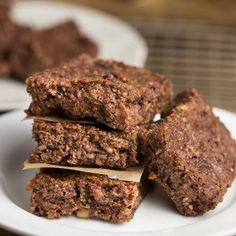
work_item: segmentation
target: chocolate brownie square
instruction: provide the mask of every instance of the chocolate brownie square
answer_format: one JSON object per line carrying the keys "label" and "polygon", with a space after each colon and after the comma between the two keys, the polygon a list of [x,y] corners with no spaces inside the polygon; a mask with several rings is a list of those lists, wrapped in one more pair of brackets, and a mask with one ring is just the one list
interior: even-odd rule
{"label": "chocolate brownie square", "polygon": [[34,214],[52,219],[64,216],[75,214],[79,217],[86,218],[91,218],[109,221],[115,223],[120,223],[130,221],[133,217],[136,210],[143,199],[148,189],[148,184],[144,179],[141,183],[125,181],[108,178],[107,176],[80,172],[51,169],[44,169],[31,180],[28,185],[28,190],[31,191],[31,209]]}
{"label": "chocolate brownie square", "polygon": [[67,21],[47,29],[41,30],[35,30],[26,36],[20,37],[12,51],[10,59],[12,75],[17,78],[26,79],[26,77],[34,73],[51,67],[56,66],[69,60],[76,57],[82,53],[87,53],[93,56],[97,56],[98,49],[97,45],[89,38],[81,33],[76,25],[73,21]]}
{"label": "chocolate brownie square", "polygon": [[[11,47],[14,42],[18,31],[18,27],[10,20],[6,19],[1,19],[0,17],[0,76],[8,75],[10,72],[10,68],[8,62],[8,58],[9,52],[11,49]],[[1,15],[1,11],[0,13]]]}
{"label": "chocolate brownie square", "polygon": [[216,207],[218,203],[222,201],[224,195],[234,180],[236,171],[236,143],[231,137],[229,132],[225,127],[213,113],[211,108],[204,100],[199,92],[194,89],[190,89],[179,94],[174,101],[172,106],[162,115],[162,120],[152,124],[148,128],[146,132],[142,137],[142,148],[143,154],[150,159],[148,166],[149,178],[160,183],[169,196],[175,204],[179,212],[184,215],[193,216],[200,215]]}
{"label": "chocolate brownie square", "polygon": [[122,169],[139,164],[141,161],[138,151],[138,145],[137,141],[139,127],[129,129],[125,132],[111,129],[101,125],[82,124],[70,122],[53,122],[42,120],[34,120],[33,127],[33,136],[37,143],[36,147],[32,152],[29,158],[29,163],[44,163],[68,166],[88,166],[118,169]]}
{"label": "chocolate brownie square", "polygon": [[65,116],[71,119],[89,118],[115,129],[123,130],[131,126],[135,126],[152,120],[155,114],[163,110],[170,100],[172,89],[171,84],[167,78],[161,75],[155,74],[145,69],[129,66],[123,63],[110,60],[104,60],[92,58],[86,55],[83,55],[59,67],[54,68],[35,74],[27,79],[27,91],[32,97],[32,102],[27,112],[28,114],[41,116],[50,115],[56,115]]}
{"label": "chocolate brownie square", "polygon": [[31,31],[30,28],[23,26],[15,24],[12,20],[8,19],[1,19],[0,17],[0,76],[9,75],[11,74],[10,57],[11,54],[13,50],[15,44],[17,44],[18,40],[26,34],[27,34]]}

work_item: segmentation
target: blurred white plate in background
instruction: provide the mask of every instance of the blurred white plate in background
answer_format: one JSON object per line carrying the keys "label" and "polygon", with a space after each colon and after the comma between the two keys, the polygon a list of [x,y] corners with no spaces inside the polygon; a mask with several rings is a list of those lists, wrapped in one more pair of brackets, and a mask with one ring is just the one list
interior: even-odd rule
{"label": "blurred white plate in background", "polygon": [[[99,57],[110,59],[110,58],[122,61],[132,65],[144,66],[147,55],[147,47],[145,42],[141,36],[130,26],[116,18],[98,11],[93,10],[79,6],[60,3],[56,3],[45,1],[19,1],[13,5],[12,16],[17,22],[33,26],[39,28],[43,28],[58,23],[67,19],[72,19],[81,27],[82,31],[92,38],[98,43],[100,51]],[[26,93],[26,90],[24,84],[20,82],[6,78],[0,78],[0,111],[5,111],[18,108],[27,108],[30,100]]]}
{"label": "blurred white plate in background", "polygon": [[[29,194],[26,190],[26,184],[34,175],[37,170],[22,170],[23,162],[28,156],[34,145],[31,135],[31,121],[21,121],[24,116],[23,112],[16,111],[0,117],[0,216],[0,225],[13,231],[23,233],[21,234],[46,236],[51,235],[63,236],[67,235],[94,236],[155,236],[159,235],[164,236],[209,236],[236,235],[236,181],[224,197],[224,201],[218,205],[216,209],[202,216],[196,217],[185,217],[177,213],[174,207],[163,191],[159,188],[154,189],[144,200],[138,209],[133,219],[129,223],[119,224],[113,224],[97,220],[79,219],[75,216],[66,217],[56,220],[50,220],[31,214],[29,208]],[[229,129],[235,139],[236,137],[236,115],[232,113],[219,109],[215,109],[216,113]]]}

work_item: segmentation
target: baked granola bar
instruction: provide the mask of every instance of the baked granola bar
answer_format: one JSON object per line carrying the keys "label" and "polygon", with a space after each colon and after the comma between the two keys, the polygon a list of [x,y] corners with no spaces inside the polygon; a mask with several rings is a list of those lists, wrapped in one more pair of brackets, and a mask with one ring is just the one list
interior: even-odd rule
{"label": "baked granola bar", "polygon": [[169,196],[175,204],[179,212],[184,215],[193,216],[200,215],[210,210],[215,208],[222,199],[227,190],[231,185],[235,177],[236,161],[236,143],[230,136],[229,132],[225,127],[213,113],[211,108],[204,100],[197,90],[191,89],[178,94],[173,104],[162,116],[162,120],[150,125],[142,139],[142,150],[144,155],[151,160],[148,166],[149,174],[149,178],[160,183]]}
{"label": "baked granola bar", "polygon": [[75,214],[79,217],[86,218],[91,218],[109,221],[115,223],[121,223],[132,219],[136,210],[144,197],[148,187],[145,181],[138,183],[111,179],[104,175],[100,175],[84,173],[74,171],[70,171],[51,169],[44,169],[31,180],[28,185],[28,190],[31,191],[31,209],[34,214],[52,219],[53,218],[58,218],[63,216]]}
{"label": "baked granola bar", "polygon": [[138,127],[130,129],[125,132],[123,131],[113,130],[104,126],[98,125],[83,124],[67,122],[53,122],[41,120],[34,120],[33,127],[33,136],[38,144],[29,157],[29,162],[34,163],[44,163],[71,166],[92,166],[118,169],[122,169],[139,164],[141,162],[141,158],[138,153],[138,146],[137,141],[138,131]]}
{"label": "baked granola bar", "polygon": [[21,36],[22,38],[24,34],[25,34],[31,31],[28,27],[23,26],[15,24],[14,22],[7,18],[8,19],[1,19],[1,16],[0,18],[0,76],[9,75],[11,74],[10,60],[10,56],[12,52],[14,46]]}
{"label": "baked granola bar", "polygon": [[145,69],[129,66],[119,62],[108,60],[95,59],[86,55],[82,55],[76,59],[64,65],[35,74],[27,79],[27,90],[32,97],[32,102],[27,112],[28,114],[41,116],[50,115],[56,115],[66,116],[71,119],[84,118],[91,118],[97,121],[113,128],[123,130],[129,127],[151,121],[156,113],[160,112],[169,102],[171,96],[172,88],[171,84],[167,78],[161,75],[155,74]]}
{"label": "baked granola bar", "polygon": [[56,66],[69,60],[76,57],[82,53],[87,53],[93,56],[96,56],[98,51],[97,45],[90,39],[79,31],[77,27],[73,21],[67,21],[47,29],[41,30],[35,30],[30,33],[27,37],[20,37],[13,49],[11,55],[10,59],[12,75],[17,78],[26,79],[30,75],[34,73],[51,67]]}

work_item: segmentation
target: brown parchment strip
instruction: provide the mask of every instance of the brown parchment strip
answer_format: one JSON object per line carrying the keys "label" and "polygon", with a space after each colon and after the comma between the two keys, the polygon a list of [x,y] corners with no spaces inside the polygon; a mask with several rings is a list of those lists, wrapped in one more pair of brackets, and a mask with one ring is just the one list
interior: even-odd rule
{"label": "brown parchment strip", "polygon": [[66,169],[75,171],[79,171],[89,173],[99,174],[106,175],[110,178],[128,181],[140,182],[145,166],[145,164],[140,165],[135,167],[130,167],[125,170],[116,170],[101,168],[73,167],[69,166],[55,165],[43,163],[29,163],[27,159],[24,163],[24,167],[23,170],[29,169],[42,168],[51,168]]}

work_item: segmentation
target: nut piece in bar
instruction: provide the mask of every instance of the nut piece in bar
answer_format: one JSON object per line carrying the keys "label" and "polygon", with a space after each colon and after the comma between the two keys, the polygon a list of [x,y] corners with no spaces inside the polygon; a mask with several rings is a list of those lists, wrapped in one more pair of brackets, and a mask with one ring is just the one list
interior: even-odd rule
{"label": "nut piece in bar", "polygon": [[82,34],[77,27],[73,21],[67,21],[60,24],[50,28],[43,30],[35,31],[25,37],[20,37],[20,38],[13,49],[10,58],[11,67],[12,75],[16,77],[16,78],[25,79],[30,75],[34,73],[51,67],[56,66],[69,60],[76,57],[82,53],[87,53],[92,56],[96,56],[98,51],[97,45],[90,39]]}
{"label": "nut piece in bar", "polygon": [[147,192],[148,186],[144,180],[140,183],[111,179],[104,175],[100,175],[71,171],[52,169],[44,169],[31,180],[28,185],[28,190],[31,191],[31,208],[34,214],[52,219],[68,215],[76,214],[78,217],[99,219],[116,223],[120,223],[128,221],[132,219],[135,212]]}
{"label": "nut piece in bar", "polygon": [[137,141],[138,131],[138,127],[132,128],[126,131],[114,130],[108,127],[101,125],[82,124],[70,122],[53,122],[42,120],[34,120],[33,127],[33,136],[38,144],[36,148],[32,152],[29,159],[29,162],[34,163],[44,163],[71,166],[92,166],[118,169],[122,169],[139,164],[142,161],[138,154],[138,146]]}
{"label": "nut piece in bar", "polygon": [[165,106],[169,103],[172,91],[172,86],[168,79],[161,75],[155,74],[145,69],[129,66],[119,62],[108,60],[95,59],[86,55],[82,55],[76,59],[59,67],[54,68],[35,74],[27,79],[28,92],[32,97],[32,102],[27,112],[30,115],[37,115],[41,116],[50,115],[63,115],[71,119],[84,118],[90,118],[115,129],[123,130],[129,127],[151,121],[156,114],[163,110]]}
{"label": "nut piece in bar", "polygon": [[224,195],[234,179],[236,171],[236,143],[230,136],[229,132],[225,127],[213,113],[211,108],[204,100],[197,90],[191,89],[179,94],[174,101],[173,105],[162,115],[162,120],[150,125],[142,140],[142,148],[143,154],[151,160],[148,166],[149,172],[149,178],[160,183],[174,203],[181,214],[189,216],[195,216],[200,215],[216,207],[218,203],[222,201]]}

